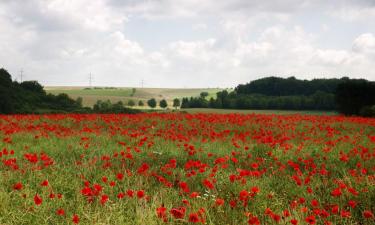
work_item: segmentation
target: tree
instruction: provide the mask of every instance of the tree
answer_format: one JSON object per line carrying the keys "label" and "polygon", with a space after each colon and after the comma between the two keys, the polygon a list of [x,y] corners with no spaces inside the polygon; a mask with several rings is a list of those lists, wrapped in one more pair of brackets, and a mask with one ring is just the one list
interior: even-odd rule
{"label": "tree", "polygon": [[78,97],[76,100],[77,105],[78,107],[82,107],[83,105],[83,98],[82,97]]}
{"label": "tree", "polygon": [[12,87],[12,82],[11,75],[5,69],[1,68],[0,71],[0,114],[4,113],[5,114],[12,113],[14,109],[14,105],[12,99],[13,90]]}
{"label": "tree", "polygon": [[138,105],[139,106],[144,106],[144,104],[142,100],[139,100]]}
{"label": "tree", "polygon": [[11,75],[8,72],[8,71],[2,68],[0,70],[0,87],[4,87],[9,88],[11,87],[12,83]]}
{"label": "tree", "polygon": [[185,97],[186,98],[182,98],[181,108],[189,108],[190,107],[189,100],[189,99]]}
{"label": "tree", "polygon": [[201,98],[205,99],[209,94],[208,92],[201,92],[200,95]]}
{"label": "tree", "polygon": [[129,100],[127,105],[131,107],[135,106],[135,104],[134,100],[131,99]]}
{"label": "tree", "polygon": [[338,85],[335,98],[336,98],[336,102],[339,112],[348,115],[359,115],[363,107],[375,105],[375,82],[370,82],[366,80],[359,79],[355,80],[348,80],[345,82]]}
{"label": "tree", "polygon": [[8,91],[4,88],[0,88],[0,114],[8,114],[13,112],[14,108],[12,101],[12,99]]}
{"label": "tree", "polygon": [[132,91],[130,95],[132,98],[136,92],[136,88],[132,88]]}
{"label": "tree", "polygon": [[180,105],[180,100],[177,98],[176,97],[173,101],[173,107],[175,107],[177,109]]}
{"label": "tree", "polygon": [[36,81],[25,81],[20,84],[20,85],[23,89],[37,93],[41,94],[45,94],[45,92],[43,86],[41,85]]}
{"label": "tree", "polygon": [[152,98],[148,100],[147,103],[149,107],[154,108],[156,107],[157,103],[155,99],[156,98]]}
{"label": "tree", "polygon": [[168,105],[166,100],[164,99],[163,99],[159,102],[159,106],[162,108],[166,108]]}

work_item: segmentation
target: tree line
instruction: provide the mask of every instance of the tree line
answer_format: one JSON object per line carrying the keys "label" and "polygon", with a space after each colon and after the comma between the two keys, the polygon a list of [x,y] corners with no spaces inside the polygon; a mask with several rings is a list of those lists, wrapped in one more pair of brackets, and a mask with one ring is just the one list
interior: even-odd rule
{"label": "tree line", "polygon": [[202,92],[199,97],[186,97],[182,99],[181,108],[209,108],[232,109],[265,109],[288,110],[312,110],[337,111],[346,115],[359,115],[368,116],[375,115],[375,83],[362,79],[349,79],[347,76],[340,79],[325,79],[299,80],[294,77],[287,78],[267,77],[250,82],[250,83],[238,85],[233,91],[224,90],[216,93],[216,98],[212,97],[208,99],[208,93]]}

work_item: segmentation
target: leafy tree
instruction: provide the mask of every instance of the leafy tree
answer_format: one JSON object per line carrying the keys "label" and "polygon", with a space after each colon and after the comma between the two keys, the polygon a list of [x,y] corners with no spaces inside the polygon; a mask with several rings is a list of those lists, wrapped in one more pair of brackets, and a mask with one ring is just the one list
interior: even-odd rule
{"label": "leafy tree", "polygon": [[0,71],[0,87],[5,88],[10,88],[12,85],[12,81],[11,76],[8,72],[8,71],[3,68],[1,68]]}
{"label": "leafy tree", "polygon": [[358,115],[363,107],[375,105],[375,82],[370,82],[366,80],[361,79],[359,80],[348,80],[345,82],[338,85],[336,93],[336,101],[338,108],[339,112],[348,115]]}
{"label": "leafy tree", "polygon": [[14,108],[11,96],[7,90],[8,89],[2,88],[0,88],[0,114],[8,114],[13,112],[14,110]]}
{"label": "leafy tree", "polygon": [[180,105],[180,100],[177,98],[176,97],[173,101],[173,107],[175,107],[177,109]]}
{"label": "leafy tree", "polygon": [[156,98],[152,98],[148,100],[147,103],[149,107],[154,108],[156,107],[157,103],[155,99]]}
{"label": "leafy tree", "polygon": [[144,106],[144,104],[142,100],[139,100],[138,105],[139,106]]}
{"label": "leafy tree", "polygon": [[164,99],[163,99],[159,102],[159,106],[162,108],[166,108],[168,105],[166,100]]}
{"label": "leafy tree", "polygon": [[200,95],[201,98],[205,99],[209,94],[208,92],[201,92]]}
{"label": "leafy tree", "polygon": [[11,76],[8,72],[8,71],[2,68],[0,70],[0,114],[5,114],[12,113],[14,110],[13,96],[12,81]]}
{"label": "leafy tree", "polygon": [[135,104],[134,100],[131,99],[129,100],[127,105],[131,107],[135,106]]}
{"label": "leafy tree", "polygon": [[82,97],[78,97],[76,100],[77,105],[80,107],[82,107],[83,103],[83,98]]}
{"label": "leafy tree", "polygon": [[182,98],[181,108],[190,108],[189,101],[189,99],[185,97],[186,98]]}
{"label": "leafy tree", "polygon": [[41,94],[45,94],[45,92],[43,86],[41,85],[36,81],[25,81],[20,84],[20,86],[25,90],[26,90]]}

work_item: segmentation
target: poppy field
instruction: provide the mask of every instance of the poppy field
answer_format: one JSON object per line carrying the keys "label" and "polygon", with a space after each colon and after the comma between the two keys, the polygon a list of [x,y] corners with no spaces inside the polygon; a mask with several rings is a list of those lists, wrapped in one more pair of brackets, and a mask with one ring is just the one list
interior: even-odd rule
{"label": "poppy field", "polygon": [[0,116],[0,224],[294,224],[375,224],[375,119],[355,117],[299,115],[223,114],[146,113],[133,115],[24,115]]}

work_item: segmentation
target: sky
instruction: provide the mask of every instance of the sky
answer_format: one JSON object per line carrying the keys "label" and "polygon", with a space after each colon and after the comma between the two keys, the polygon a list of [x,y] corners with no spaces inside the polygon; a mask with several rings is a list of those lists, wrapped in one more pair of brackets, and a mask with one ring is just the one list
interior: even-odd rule
{"label": "sky", "polygon": [[89,73],[92,73],[92,84],[96,86],[137,87],[141,86],[150,87],[200,88],[231,87],[260,78],[270,76],[288,77],[292,76],[303,79],[343,77],[375,79],[375,0],[164,0],[0,0],[0,66],[8,70],[15,80],[20,81],[22,69],[23,80],[37,80],[45,86],[89,86]]}

